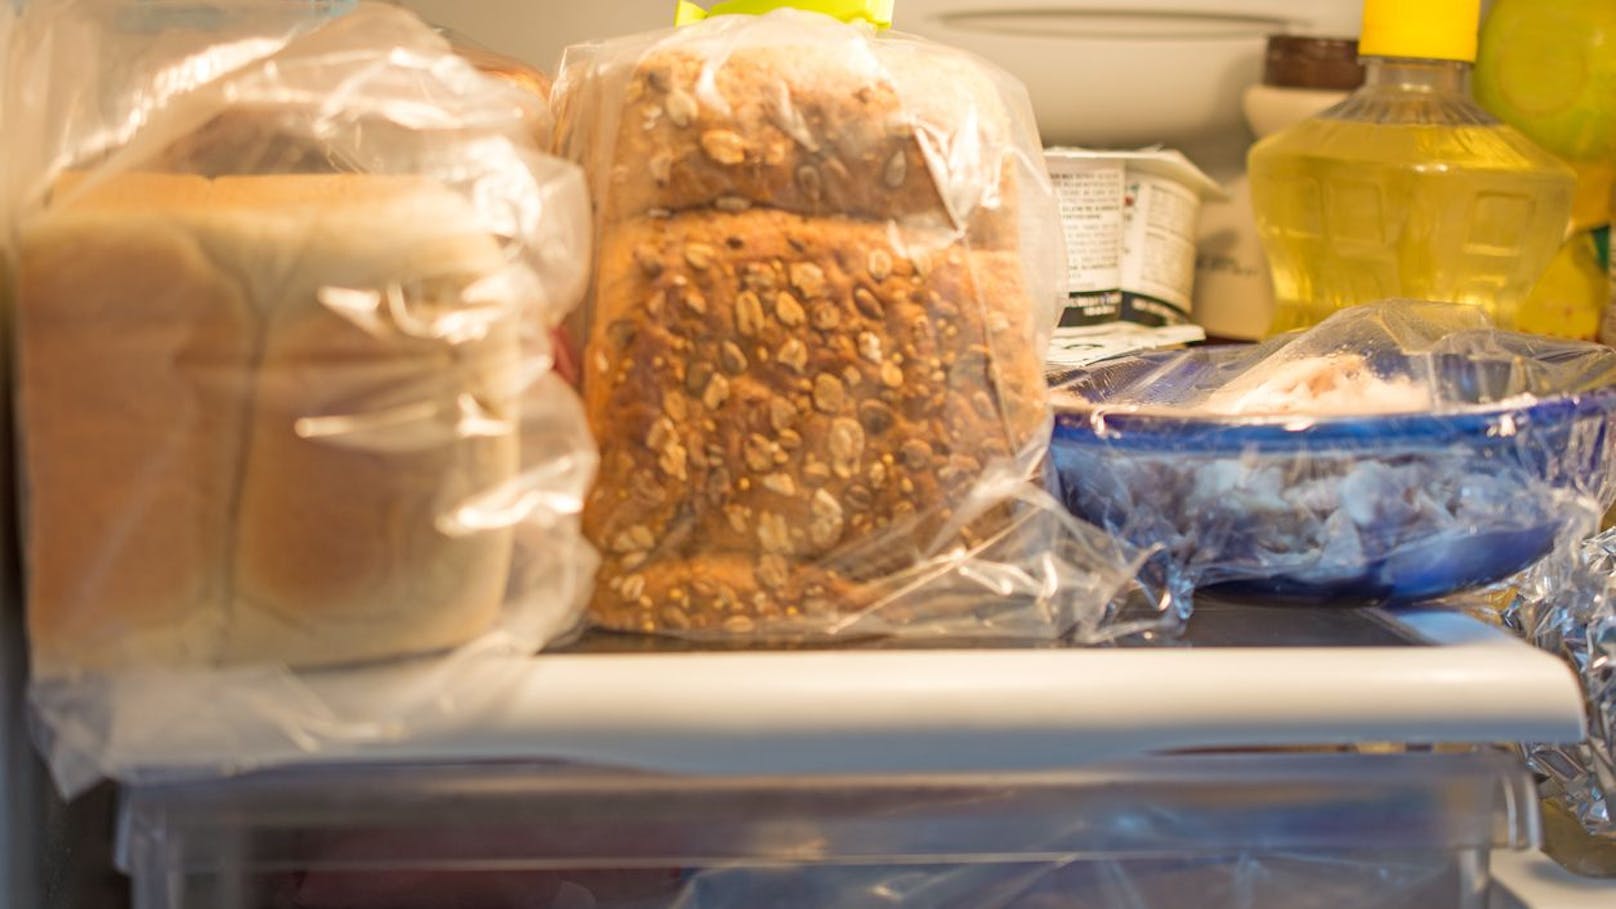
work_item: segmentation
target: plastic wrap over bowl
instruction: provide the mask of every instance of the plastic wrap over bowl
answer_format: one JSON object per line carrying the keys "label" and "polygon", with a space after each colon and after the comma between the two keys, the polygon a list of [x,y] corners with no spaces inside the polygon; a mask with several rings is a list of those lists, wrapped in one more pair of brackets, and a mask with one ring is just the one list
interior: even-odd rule
{"label": "plastic wrap over bowl", "polygon": [[[1077,514],[1137,544],[1164,546],[1201,587],[1263,601],[1357,605],[1420,601],[1505,578],[1544,556],[1563,535],[1585,533],[1611,501],[1612,414],[1616,411],[1616,353],[1599,347],[1497,332],[1487,328],[1422,324],[1415,315],[1372,306],[1346,314],[1311,332],[1255,347],[1223,347],[1123,358],[1070,377],[1057,391],[1053,455],[1067,505]],[[1395,389],[1407,400],[1370,402],[1380,413],[1352,413],[1338,401],[1325,401],[1325,411],[1278,407],[1252,412],[1217,404],[1225,389],[1252,388],[1303,363],[1345,362],[1379,389]],[[1436,319],[1451,316],[1446,307],[1432,307]]]}

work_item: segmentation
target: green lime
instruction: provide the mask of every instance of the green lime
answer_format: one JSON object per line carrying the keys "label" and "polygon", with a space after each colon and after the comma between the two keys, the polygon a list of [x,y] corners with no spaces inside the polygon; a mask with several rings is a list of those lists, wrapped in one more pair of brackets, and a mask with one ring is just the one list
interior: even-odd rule
{"label": "green lime", "polygon": [[1482,29],[1474,90],[1479,101],[1499,118],[1521,130],[1550,151],[1573,161],[1616,159],[1616,4],[1608,0],[1497,0]]}

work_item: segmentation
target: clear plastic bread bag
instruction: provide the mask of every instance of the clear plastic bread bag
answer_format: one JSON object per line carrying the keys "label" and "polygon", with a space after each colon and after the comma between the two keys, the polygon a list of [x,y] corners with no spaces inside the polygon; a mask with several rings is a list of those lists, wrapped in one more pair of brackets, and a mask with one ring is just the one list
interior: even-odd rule
{"label": "clear plastic bread bag", "polygon": [[559,150],[587,170],[596,209],[596,268],[585,322],[584,399],[602,454],[601,474],[585,506],[585,530],[604,556],[591,609],[596,624],[612,630],[748,641],[882,637],[1092,640],[1172,625],[1178,616],[1160,587],[1137,580],[1143,556],[1070,519],[1038,484],[1050,427],[1043,367],[1065,255],[1054,201],[1025,88],[971,55],[883,29],[881,11],[844,3],[843,18],[782,5],[758,16],[681,7],[689,25],[568,49],[556,85]]}
{"label": "clear plastic bread bag", "polygon": [[15,245],[16,399],[28,627],[39,737],[62,789],[72,792],[100,776],[245,767],[408,740],[476,713],[521,658],[577,625],[596,560],[577,517],[597,460],[577,394],[553,373],[550,333],[583,295],[590,244],[588,201],[580,170],[546,154],[534,125],[550,122],[542,99],[480,72],[408,11],[383,4],[133,0],[44,0],[22,9],[4,72],[11,242]]}

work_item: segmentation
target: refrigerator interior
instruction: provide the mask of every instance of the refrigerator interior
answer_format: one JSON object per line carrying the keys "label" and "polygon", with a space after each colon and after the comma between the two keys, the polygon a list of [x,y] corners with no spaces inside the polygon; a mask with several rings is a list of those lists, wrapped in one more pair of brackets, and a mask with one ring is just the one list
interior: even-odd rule
{"label": "refrigerator interior", "polygon": [[[1046,144],[1088,144],[1107,148],[1156,144],[1215,147],[1232,137],[1241,145],[1248,141],[1240,112],[1240,91],[1261,77],[1264,40],[1271,32],[1292,31],[1353,35],[1359,28],[1361,0],[1065,0],[900,0],[895,7],[895,28],[970,50],[1005,68],[1029,87]],[[553,67],[569,44],[672,25],[674,3],[657,0],[615,0],[611,3],[545,4],[541,15],[519,0],[404,0],[404,4],[434,23],[542,68]]]}
{"label": "refrigerator interior", "polygon": [[[988,703],[965,726],[922,711],[882,736],[876,710],[809,750],[787,722],[772,726],[751,752],[720,736],[735,714],[687,708],[697,730],[671,750],[652,733],[639,740],[641,762],[730,760],[737,776],[720,781],[654,772],[613,772],[531,762],[533,728],[560,714],[577,722],[553,751],[578,760],[602,757],[608,745],[585,738],[588,722],[535,678],[524,722],[465,733],[410,754],[353,754],[345,765],[319,763],[230,780],[100,788],[67,806],[55,797],[27,739],[19,582],[9,520],[0,524],[0,906],[22,907],[364,909],[354,894],[391,897],[390,909],[476,898],[483,909],[522,906],[717,909],[728,906],[991,906],[1018,909],[1127,905],[1150,909],[1193,890],[1210,906],[1522,906],[1563,909],[1612,904],[1612,889],[1560,876],[1531,854],[1540,836],[1529,783],[1512,757],[1487,750],[1445,754],[1430,745],[1574,735],[1580,710],[1570,678],[1547,658],[1461,617],[1310,610],[1259,613],[1226,603],[1202,610],[1183,649],[1105,656],[1107,684],[1073,690],[1092,671],[1072,661],[1040,714],[1008,732]],[[424,15],[497,49],[548,65],[564,44],[668,20],[670,3],[644,1],[532,6],[508,0],[411,0]],[[1076,4],[1047,0],[1009,4],[899,0],[918,33],[1005,48],[1057,41],[1026,32]],[[720,653],[675,653],[631,639],[599,635],[577,643],[556,671],[588,686],[638,654],[665,661],[689,657],[669,702],[705,678],[718,690],[734,666]],[[1139,121],[1109,136],[1085,136],[1058,125],[1093,116],[1070,101],[1073,77],[1029,54],[1023,61],[1044,115],[1063,141],[1164,139],[1162,122]],[[1081,704],[1116,695],[1150,713],[1125,716],[1129,736],[1101,745]],[[1187,747],[1192,736],[1219,746],[1320,745],[1319,754],[1179,755],[1133,760],[1130,755]],[[1254,71],[1261,43],[1242,30],[1205,43],[1230,48],[1229,70],[1206,87],[1221,91]],[[1244,135],[1218,130],[1236,111],[1222,98],[1195,102],[1215,114],[1181,127],[1186,143],[1245,143]],[[790,767],[793,752],[804,767],[839,759],[850,776],[834,779],[756,777],[760,766]],[[1329,709],[1276,691],[1279,665],[1308,667],[1301,689],[1329,695]],[[1227,673],[1158,673],[1161,660],[1203,653]],[[1413,755],[1348,755],[1337,746],[1371,740],[1418,744]],[[1307,11],[1322,27],[1353,29],[1350,3],[1318,3]],[[727,708],[796,715],[741,688]],[[1191,727],[1171,708],[1191,692],[1209,710]],[[949,728],[958,735],[941,748],[922,737],[893,752],[905,734]],[[893,777],[890,755],[925,761],[924,776]],[[1438,665],[1452,669],[1445,684],[1398,691]],[[1031,654],[976,654],[983,672]],[[1104,762],[1082,771],[1049,769],[1075,755]],[[1294,3],[1272,0],[1262,16],[1304,16]],[[627,702],[646,677],[621,676],[616,689]],[[1287,709],[1266,713],[1252,698],[1265,689]],[[998,762],[995,777],[971,776],[966,767]],[[993,680],[1027,685],[1026,671]],[[796,688],[805,705],[824,690]],[[944,709],[941,692],[921,710]],[[1358,903],[1324,900],[1351,892]]]}

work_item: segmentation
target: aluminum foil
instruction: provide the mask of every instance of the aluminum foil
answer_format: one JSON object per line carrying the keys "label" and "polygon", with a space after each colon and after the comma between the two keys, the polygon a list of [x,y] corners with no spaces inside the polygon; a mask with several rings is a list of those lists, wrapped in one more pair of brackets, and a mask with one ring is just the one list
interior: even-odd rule
{"label": "aluminum foil", "polygon": [[1608,530],[1540,563],[1515,584],[1501,614],[1505,624],[1538,647],[1561,656],[1573,666],[1583,683],[1590,731],[1587,740],[1578,744],[1529,744],[1524,747],[1530,766],[1540,775],[1543,796],[1565,807],[1595,836],[1616,839],[1616,530]]}

